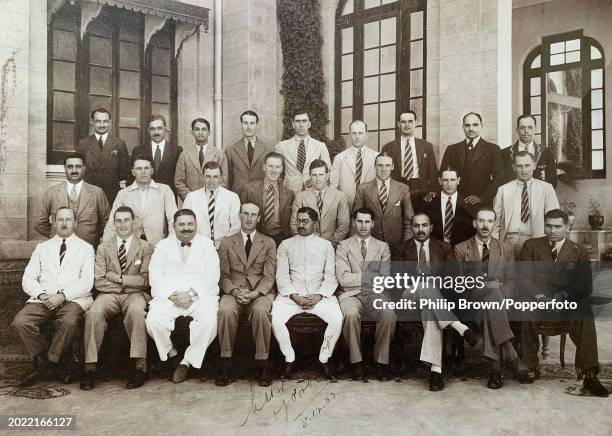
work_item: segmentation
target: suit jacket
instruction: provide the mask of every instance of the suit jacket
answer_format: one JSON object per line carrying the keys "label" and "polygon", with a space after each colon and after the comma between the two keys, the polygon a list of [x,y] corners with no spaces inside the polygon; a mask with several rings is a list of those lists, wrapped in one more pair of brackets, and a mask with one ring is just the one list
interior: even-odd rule
{"label": "suit jacket", "polygon": [[499,146],[480,138],[468,162],[466,158],[467,152],[467,145],[465,139],[458,143],[448,146],[444,154],[440,168],[445,168],[448,166],[455,168],[459,171],[461,179],[458,190],[464,197],[475,195],[481,197],[483,204],[487,205],[491,205],[498,186],[500,185],[504,177],[504,169]]}
{"label": "suit jacket", "polygon": [[269,229],[263,221],[264,201],[264,180],[249,183],[244,186],[240,195],[242,203],[249,202],[253,202],[259,206],[261,218],[257,227],[257,231],[274,238],[278,245],[281,240],[291,237],[290,224],[293,203],[295,195],[294,192],[283,185],[282,181],[279,181],[279,219],[280,227],[273,229]]}
{"label": "suit jacket", "polygon": [[[356,176],[356,148],[351,146],[337,155],[334,159],[331,171],[330,180],[330,185],[334,188],[346,193],[349,205],[349,209],[351,208],[355,197],[356,191],[355,174]],[[378,153],[369,147],[364,145],[362,155],[362,174],[360,184],[366,183],[375,179],[376,175],[374,162]]]}
{"label": "suit jacket", "polygon": [[[533,177],[547,182],[556,188],[557,182],[557,169],[554,157],[549,147],[538,144],[534,142],[535,154],[534,152],[535,169],[533,175]],[[516,175],[513,167],[514,157],[518,150],[518,141],[511,146],[501,150],[502,158],[504,166],[504,172],[505,176],[503,184],[509,182],[515,179]]]}
{"label": "suit jacket", "polygon": [[[513,245],[508,242],[496,239],[492,237],[489,244],[489,258],[487,280],[493,280],[495,279],[501,283],[500,291],[503,295],[509,298],[513,297],[515,293],[516,267]],[[454,249],[461,275],[471,276],[483,274],[482,267],[482,258],[478,250],[476,239],[477,235],[468,240],[456,245]]]}
{"label": "suit jacket", "polygon": [[41,293],[54,294],[63,291],[67,302],[74,302],[78,304],[86,311],[93,302],[91,291],[94,281],[94,251],[92,245],[73,235],[65,240],[67,248],[63,260],[60,265],[59,253],[61,242],[60,237],[54,237],[37,245],[23,274],[22,283],[24,292],[30,296],[28,302],[41,303],[37,298]]}
{"label": "suit jacket", "polygon": [[[76,218],[77,222],[75,233],[78,237],[95,246],[101,237],[109,215],[109,206],[107,198],[102,189],[84,181],[77,202]],[[51,218],[60,207],[70,207],[69,199],[66,187],[67,182],[63,182],[48,189],[43,196],[37,221],[35,226],[35,230],[42,235],[48,238],[52,237],[56,233],[51,223]]]}
{"label": "suit jacket", "polygon": [[[529,220],[532,237],[539,237],[544,235],[544,217],[545,213],[551,210],[559,208],[559,204],[556,194],[552,185],[546,182],[533,178],[531,184],[531,188],[529,198],[529,209],[530,213]],[[494,201],[494,208],[497,216],[493,236],[504,241],[514,210],[515,195],[517,192],[517,181],[514,180],[499,187],[497,194]],[[521,196],[521,191],[518,187],[518,195]]]}
{"label": "suit jacket", "polygon": [[[149,286],[148,274],[151,257],[153,253],[153,246],[147,242],[139,239],[133,235],[128,252],[126,254],[126,268],[124,272],[121,271],[116,238],[103,243],[98,247],[95,260],[95,288],[99,293],[129,294],[148,290]],[[122,284],[114,283],[107,279],[107,272],[112,272],[122,278]]]}
{"label": "suit jacket", "polygon": [[202,168],[207,162],[214,161],[218,163],[222,169],[222,186],[226,185],[228,170],[227,160],[224,152],[209,144],[204,155],[204,162],[201,167],[199,163],[198,148],[194,143],[184,147],[177,161],[173,184],[177,195],[184,201],[188,193],[204,187],[204,178]]}
{"label": "suit jacket", "polygon": [[361,240],[355,235],[339,243],[336,252],[336,276],[340,286],[337,292],[339,301],[362,292],[372,292],[373,281],[374,277],[385,277],[390,275],[391,265],[391,254],[388,244],[371,237],[368,243],[365,260],[361,252]]}
{"label": "suit jacket", "polygon": [[327,146],[322,142],[309,136],[305,139],[306,149],[306,158],[304,167],[302,172],[299,172],[296,166],[297,160],[299,141],[296,141],[296,136],[276,144],[275,151],[283,155],[285,176],[284,179],[285,186],[296,193],[302,191],[305,183],[310,180],[309,167],[313,160],[318,159],[324,160],[331,169],[331,162]]}
{"label": "suit jacket", "polygon": [[386,210],[383,215],[378,193],[377,178],[373,181],[362,185],[358,187],[353,207],[353,211],[362,207],[367,207],[374,211],[375,215],[374,226],[372,230],[372,236],[393,246],[412,237],[412,230],[410,221],[413,215],[413,210],[411,201],[409,188],[404,184],[391,179]]}
{"label": "suit jacket", "polygon": [[242,231],[223,240],[219,247],[219,256],[221,268],[221,275],[220,288],[223,293],[230,294],[234,288],[245,287],[252,291],[254,290],[273,300],[276,268],[276,244],[271,238],[257,232],[253,238],[251,250],[247,259]]}
{"label": "suit jacket", "polygon": [[228,185],[231,190],[237,193],[241,192],[245,186],[253,182],[264,180],[264,174],[263,169],[265,157],[267,154],[274,151],[274,146],[264,143],[258,136],[255,142],[252,163],[249,163],[247,152],[243,138],[226,148],[225,153],[227,159],[228,173]]}
{"label": "suit jacket", "polygon": [[109,203],[113,202],[120,188],[119,182],[122,180],[127,180],[131,173],[130,169],[129,154],[125,143],[122,139],[108,134],[102,151],[100,149],[97,141],[95,135],[91,135],[80,140],[77,145],[75,151],[84,155],[85,159],[86,171],[84,177],[85,181],[102,189],[106,195]]}
{"label": "suit jacket", "polygon": [[[419,138],[415,138],[415,148],[417,159],[417,164],[419,168],[419,191],[424,193],[429,192],[437,192],[440,188],[438,182],[438,172],[437,163],[432,144]],[[394,163],[394,167],[390,176],[397,181],[406,184],[409,182],[402,177],[402,170],[401,139],[397,139],[388,143],[383,146],[381,153],[388,153],[392,158]]]}
{"label": "suit jacket", "polygon": [[553,263],[548,238],[544,236],[526,241],[520,253],[520,283],[521,293],[525,296],[532,298],[536,295],[543,294],[549,297],[553,297],[555,293],[563,292],[568,300],[577,302],[587,299],[592,291],[592,273],[589,253],[584,247],[566,238],[557,256],[557,260]]}
{"label": "suit jacket", "polygon": [[[175,173],[179,157],[182,151],[182,147],[170,143],[166,141],[159,170],[153,174],[153,178],[156,182],[164,184],[170,187],[176,197],[176,191],[174,183]],[[151,143],[150,141],[143,145],[136,147],[132,152],[132,156],[141,155],[145,155],[153,159],[153,156],[151,150]],[[133,176],[128,181],[128,185],[134,182]]]}
{"label": "suit jacket", "polygon": [[[430,238],[429,239],[429,252],[430,274],[435,275],[448,275],[456,272],[456,259],[451,245],[441,240]],[[417,248],[416,241],[412,238],[392,247],[392,258],[394,262],[394,273],[401,273],[408,272],[412,274],[417,274],[418,253]]]}
{"label": "suit jacket", "polygon": [[[458,194],[455,208],[455,212],[451,234],[450,242],[453,246],[470,238],[476,233],[473,223],[474,216],[473,208],[465,202],[462,195]],[[429,207],[427,212],[431,220],[433,227],[431,236],[436,239],[443,240],[444,238],[443,218],[445,211],[442,211],[441,202],[441,196],[446,194],[440,193],[429,202]]]}
{"label": "suit jacket", "polygon": [[[335,244],[346,238],[350,229],[350,214],[347,197],[344,193],[328,186],[323,197],[323,207],[319,219],[317,232],[319,236],[330,241]],[[297,211],[302,207],[310,207],[318,212],[317,195],[315,190],[311,188],[304,191],[298,192],[293,203],[291,218],[290,223],[292,236],[297,234]]]}
{"label": "suit jacket", "polygon": [[[239,216],[240,208],[240,200],[237,194],[224,188],[219,186],[215,201],[214,220],[214,240],[218,243],[223,239],[240,231],[241,225]],[[182,207],[193,210],[196,216],[197,222],[198,234],[211,238],[211,228],[208,213],[208,201],[205,188],[188,193]]]}
{"label": "suit jacket", "polygon": [[147,194],[147,199],[144,209],[139,196],[137,183],[135,183],[121,190],[118,194],[113,205],[104,233],[103,240],[106,241],[114,240],[116,233],[114,222],[114,213],[121,206],[129,206],[134,211],[134,234],[135,238],[139,238],[143,233],[152,246],[156,246],[158,242],[169,234],[174,232],[173,227],[173,217],[177,209],[175,199],[170,187],[164,184],[151,181],[150,187]]}
{"label": "suit jacket", "polygon": [[154,299],[165,301],[170,305],[174,304],[167,298],[175,291],[184,292],[192,288],[198,294],[196,298],[211,297],[218,297],[219,291],[218,285],[220,276],[219,258],[216,250],[211,240],[198,234],[191,240],[192,244],[185,262],[182,261],[180,243],[174,234],[159,242],[153,253],[149,267],[149,280],[151,287],[151,294]]}

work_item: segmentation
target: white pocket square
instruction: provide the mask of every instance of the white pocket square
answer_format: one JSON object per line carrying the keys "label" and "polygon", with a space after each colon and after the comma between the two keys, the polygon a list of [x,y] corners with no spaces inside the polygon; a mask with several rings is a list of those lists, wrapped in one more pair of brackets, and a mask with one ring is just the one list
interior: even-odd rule
{"label": "white pocket square", "polygon": [[399,207],[401,202],[401,200],[397,202],[393,205],[396,207]]}
{"label": "white pocket square", "polygon": [[140,259],[137,259],[134,264],[136,265],[140,265],[142,263]]}

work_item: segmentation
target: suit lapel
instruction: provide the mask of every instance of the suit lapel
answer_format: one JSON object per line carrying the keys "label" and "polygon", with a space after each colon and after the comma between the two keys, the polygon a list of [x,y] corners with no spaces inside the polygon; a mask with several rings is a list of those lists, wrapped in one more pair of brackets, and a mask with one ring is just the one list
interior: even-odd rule
{"label": "suit lapel", "polygon": [[[161,170],[165,168],[165,167],[171,159],[171,155],[174,153],[174,149],[175,147],[167,142],[166,142],[160,165],[159,171],[161,172]],[[197,167],[199,166],[199,162],[196,166]],[[198,162],[197,160],[196,158],[196,162]]]}
{"label": "suit lapel", "polygon": [[424,145],[423,141],[417,138],[415,138],[415,148],[417,159],[417,164],[419,168],[421,171],[422,163],[424,156]]}
{"label": "suit lapel", "polygon": [[234,236],[232,241],[234,249],[245,266],[249,265],[248,264],[248,261],[246,257],[246,253],[242,237],[242,233],[238,233]]}
{"label": "suit lapel", "polygon": [[[254,151],[252,163],[254,166],[258,160],[262,157],[265,151],[266,145],[257,138],[257,139],[254,146]],[[246,160],[245,161],[248,167],[248,157],[246,156],[246,152],[245,148],[243,143],[243,145],[242,149],[245,155]]]}
{"label": "suit lapel", "polygon": [[[256,235],[252,243],[251,250],[249,254],[249,256],[246,263],[247,270],[252,263],[257,257],[258,253],[262,250],[263,246],[263,238],[262,238],[260,233],[256,233]],[[239,234],[242,236],[240,232]],[[246,256],[246,251],[245,254]]]}
{"label": "suit lapel", "polygon": [[385,211],[385,215],[392,209],[390,208],[400,200],[400,192],[399,188],[397,184],[394,180],[390,180],[390,185],[388,199],[387,207]]}
{"label": "suit lapel", "polygon": [[[282,211],[286,209],[288,201],[289,201],[289,195],[287,189],[284,185],[283,183],[278,183],[279,201],[279,214],[283,212]],[[261,199],[262,197],[262,205],[263,203],[263,182],[261,182],[261,190],[262,194]]]}
{"label": "suit lapel", "polygon": [[[247,152],[244,143],[243,138],[242,138],[237,142],[236,142],[234,146],[238,155],[243,162],[246,168],[250,168],[252,166],[249,164]],[[254,152],[253,162],[255,162],[255,156],[258,152],[258,148],[259,147],[255,148],[255,154]]]}
{"label": "suit lapel", "polygon": [[[133,262],[140,247],[140,240],[135,237],[132,237],[132,242],[131,242],[129,250],[126,257],[126,270],[132,263]],[[115,246],[116,248],[116,243]]]}
{"label": "suit lapel", "polygon": [[489,271],[494,274],[497,269],[497,266],[500,260],[501,256],[501,249],[499,241],[491,239],[489,258]]}
{"label": "suit lapel", "polygon": [[374,207],[376,216],[382,218],[383,215],[379,197],[378,198],[377,183],[375,180],[365,191],[366,195],[370,197],[371,202]]}
{"label": "suit lapel", "polygon": [[80,215],[87,204],[91,197],[90,185],[85,182],[84,181],[79,196],[79,197],[77,201],[78,205],[77,216]]}
{"label": "suit lapel", "polygon": [[468,261],[477,262],[481,261],[481,257],[478,250],[476,241],[475,237],[474,237],[469,240],[468,245]]}
{"label": "suit lapel", "polygon": [[[116,238],[113,238],[113,239],[109,241],[109,254],[112,262],[117,272],[121,273],[121,269],[119,260],[118,255],[118,250],[117,245]],[[133,238],[130,250],[131,252],[134,248],[134,244],[135,238]],[[127,263],[126,266],[127,268]]]}
{"label": "suit lapel", "polygon": [[[484,157],[487,152],[486,145],[485,141],[481,138],[480,138],[473,152],[471,153],[470,158],[468,161],[467,166],[471,167],[473,165],[479,160]],[[465,146],[464,149],[465,151]]]}

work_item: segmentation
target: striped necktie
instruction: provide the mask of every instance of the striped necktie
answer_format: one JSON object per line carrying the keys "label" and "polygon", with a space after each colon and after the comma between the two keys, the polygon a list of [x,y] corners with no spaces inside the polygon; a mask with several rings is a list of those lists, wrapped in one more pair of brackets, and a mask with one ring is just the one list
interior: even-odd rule
{"label": "striped necktie", "polygon": [[356,163],[355,184],[357,188],[361,182],[363,167],[362,152],[360,148],[357,153],[356,159]]}
{"label": "striped necktie", "polygon": [[127,263],[126,249],[125,247],[126,241],[122,239],[122,243],[119,247],[118,254],[120,266],[122,274],[125,271]]}
{"label": "striped necktie", "polygon": [[447,200],[445,210],[444,241],[450,242],[452,234],[452,230],[453,224],[454,214],[452,206],[451,197],[447,196]]}
{"label": "striped necktie", "polygon": [[362,239],[361,242],[361,253],[364,260],[366,259],[367,252],[367,248],[366,245],[365,240]]}
{"label": "striped necktie", "polygon": [[317,204],[319,215],[319,220],[321,220],[323,205],[322,194],[321,192],[317,192]]}
{"label": "striped necktie", "polygon": [[215,241],[214,240],[214,221],[215,203],[215,199],[214,192],[210,192],[210,197],[208,203],[208,215],[210,226],[211,236],[211,240]]}
{"label": "striped necktie", "polygon": [[297,170],[301,173],[303,172],[306,161],[306,153],[304,140],[302,139],[299,144],[298,149],[297,161],[296,166]]}
{"label": "striped necktie", "polygon": [[407,140],[405,148],[405,152],[404,156],[403,167],[404,168],[403,177],[405,180],[409,180],[413,177],[414,167],[412,148],[411,144],[409,140]]}
{"label": "striped necktie", "polygon": [[486,243],[483,243],[482,256],[482,271],[485,278],[488,274],[489,256],[489,249]]}
{"label": "striped necktie", "polygon": [[202,146],[197,147],[199,148],[198,157],[200,167],[201,171],[204,165],[204,147]]}
{"label": "striped necktie", "polygon": [[60,248],[59,255],[59,259],[60,265],[61,265],[65,255],[66,249],[66,240],[62,238],[62,242]]}
{"label": "striped necktie", "polygon": [[553,262],[556,262],[558,255],[558,254],[555,242],[551,242],[550,245],[550,251]]}
{"label": "striped necktie", "polygon": [[272,184],[270,184],[267,189],[265,194],[264,205],[264,223],[268,226],[272,225],[274,221],[275,215],[275,192],[274,188]]}
{"label": "striped necktie", "polygon": [[387,187],[385,182],[382,182],[379,191],[379,198],[383,215],[385,211],[387,206],[388,196]]}
{"label": "striped necktie", "polygon": [[523,223],[527,223],[529,216],[529,197],[527,183],[523,183],[522,193],[521,200],[521,220]]}

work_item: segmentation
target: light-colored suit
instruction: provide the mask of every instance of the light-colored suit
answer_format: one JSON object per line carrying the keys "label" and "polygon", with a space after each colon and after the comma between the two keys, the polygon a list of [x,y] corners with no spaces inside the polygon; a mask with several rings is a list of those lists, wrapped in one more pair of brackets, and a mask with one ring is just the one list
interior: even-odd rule
{"label": "light-colored suit", "polygon": [[319,215],[318,227],[315,230],[317,235],[336,244],[342,240],[348,235],[350,228],[350,212],[346,195],[342,192],[334,188],[327,187],[323,195],[323,206],[322,211],[318,211],[317,192],[312,188],[297,193],[292,208],[292,213],[290,222],[291,232],[292,235],[297,234],[297,211],[302,207],[309,207],[316,211]]}
{"label": "light-colored suit", "polygon": [[306,182],[310,180],[309,167],[312,162],[317,159],[324,160],[331,169],[331,161],[327,147],[324,143],[308,136],[304,139],[306,148],[306,157],[304,167],[302,172],[298,171],[297,166],[298,148],[300,141],[295,137],[282,141],[276,145],[275,151],[283,155],[285,175],[284,182],[287,187],[296,193],[302,191]]}
{"label": "light-colored suit", "polygon": [[[152,299],[146,321],[147,331],[154,340],[161,360],[166,361],[173,347],[170,337],[177,316],[189,316],[194,319],[190,324],[190,345],[185,352],[184,361],[196,368],[200,368],[207,348],[217,335],[217,314],[219,302],[219,288],[218,284],[220,276],[219,258],[213,244],[209,239],[196,234],[191,243],[191,247],[182,248],[175,235],[171,235],[158,243],[150,262],[149,277]],[[196,294],[190,307],[186,309],[178,308],[168,297],[175,292],[186,292],[192,289]],[[183,262],[181,250],[188,251],[187,256]]]}
{"label": "light-colored suit", "polygon": [[110,218],[106,225],[103,240],[105,242],[115,239],[116,233],[114,222],[114,213],[121,206],[128,206],[134,211],[134,237],[139,238],[144,234],[148,242],[155,246],[158,242],[169,234],[174,233],[173,226],[173,217],[177,209],[174,195],[169,186],[152,180],[148,189],[145,205],[141,202],[136,182],[121,190],[117,195],[110,214]]}
{"label": "light-colored suit", "polygon": [[213,161],[218,163],[222,169],[222,180],[221,184],[225,186],[227,181],[228,167],[226,156],[224,152],[209,144],[207,146],[204,155],[204,161],[201,167],[199,162],[198,148],[194,143],[184,147],[177,161],[174,179],[174,184],[176,191],[183,202],[188,193],[204,187],[204,178],[202,168],[208,162]]}
{"label": "light-colored suit", "polygon": [[[240,231],[241,224],[239,216],[241,203],[237,194],[227,189],[220,186],[216,193],[213,225],[215,246],[218,247],[219,243],[226,237],[230,236]],[[182,207],[190,209],[195,213],[197,221],[198,233],[211,239],[211,229],[208,212],[208,192],[205,187],[188,194]]]}
{"label": "light-colored suit", "polygon": [[374,350],[374,358],[377,363],[388,364],[390,343],[394,335],[396,319],[395,312],[391,309],[376,309],[373,304],[376,299],[388,300],[385,294],[375,294],[372,290],[372,281],[374,277],[385,277],[390,275],[391,255],[388,244],[371,237],[368,239],[365,260],[362,254],[361,247],[361,241],[356,235],[339,243],[336,253],[336,275],[340,286],[337,293],[341,309],[344,316],[343,333],[345,340],[349,345],[351,363],[362,362],[361,343],[361,319],[376,320],[376,328]]}
{"label": "light-colored suit", "polygon": [[232,145],[226,148],[225,152],[227,159],[228,173],[228,187],[234,192],[241,194],[245,186],[250,183],[263,180],[264,176],[263,168],[264,164],[265,156],[269,153],[274,151],[274,146],[264,143],[258,136],[255,141],[252,161],[250,165],[245,143],[245,138],[242,138]]}
{"label": "light-colored suit", "polygon": [[[355,181],[356,169],[356,161],[358,149],[352,146],[338,154],[334,159],[331,171],[330,182],[331,186],[345,193],[348,199],[349,207],[351,209],[356,193],[356,185]],[[362,150],[362,175],[360,180],[360,184],[366,183],[375,179],[376,175],[374,162],[378,153],[365,145]]]}
{"label": "light-colored suit", "polygon": [[[96,186],[83,182],[77,201],[76,216],[76,225],[75,234],[80,238],[92,245],[96,245],[101,237],[108,218],[109,206],[106,195],[102,189]],[[63,182],[48,189],[43,196],[39,213],[35,227],[35,231],[48,238],[50,238],[56,233],[51,223],[51,218],[60,207],[70,207],[70,204],[67,191],[67,182]]]}

